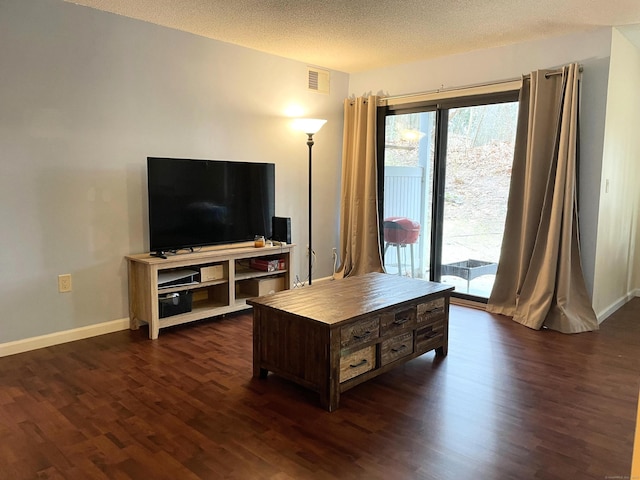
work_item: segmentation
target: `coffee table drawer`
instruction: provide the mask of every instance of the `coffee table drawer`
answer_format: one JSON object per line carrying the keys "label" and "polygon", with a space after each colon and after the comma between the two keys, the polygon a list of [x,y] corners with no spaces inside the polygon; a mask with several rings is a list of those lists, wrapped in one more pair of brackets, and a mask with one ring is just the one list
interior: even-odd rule
{"label": "coffee table drawer", "polygon": [[371,370],[375,367],[375,345],[373,345],[356,351],[340,358],[340,378],[339,380],[341,383]]}
{"label": "coffee table drawer", "polygon": [[410,307],[396,310],[381,314],[380,319],[380,336],[383,337],[388,334],[392,334],[397,331],[405,330],[414,326],[416,321],[416,306],[412,306]]}
{"label": "coffee table drawer", "polygon": [[340,328],[341,342],[341,348],[346,348],[374,340],[379,337],[379,316],[374,316],[376,317],[364,319],[350,325],[345,326]]}
{"label": "coffee table drawer", "polygon": [[410,331],[383,341],[381,345],[381,366],[385,365],[405,356],[413,353],[413,331]]}
{"label": "coffee table drawer", "polygon": [[417,305],[417,324],[429,324],[445,318],[445,298],[439,298],[432,301]]}
{"label": "coffee table drawer", "polygon": [[444,337],[444,320],[440,320],[430,325],[419,328],[416,332],[416,352],[427,352],[442,345]]}

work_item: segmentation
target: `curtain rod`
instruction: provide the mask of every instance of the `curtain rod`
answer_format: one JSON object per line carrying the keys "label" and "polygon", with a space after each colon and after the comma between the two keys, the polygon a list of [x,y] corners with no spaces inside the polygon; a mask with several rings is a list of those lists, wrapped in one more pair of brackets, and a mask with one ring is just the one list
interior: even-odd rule
{"label": "curtain rod", "polygon": [[[516,82],[522,81],[522,79],[529,79],[531,75],[529,74],[525,74],[520,77],[492,82],[479,83],[462,87],[456,87],[435,89],[430,91],[423,92],[382,97],[380,99],[380,103],[390,100],[406,99],[414,97],[450,92],[470,90],[486,87],[505,85]],[[561,66],[555,70],[551,70],[545,74],[545,78],[549,78],[550,76],[561,75],[563,70]],[[578,65],[580,74],[583,70],[582,65]]]}
{"label": "curtain rod", "polygon": [[[558,69],[545,73],[545,78],[548,78],[552,76],[561,75],[563,72],[562,67]],[[581,64],[578,67],[578,72],[581,73],[583,72],[583,68]],[[531,74],[527,74],[522,77],[524,78],[530,78]]]}
{"label": "curtain rod", "polygon": [[459,87],[444,88],[444,87],[424,92],[382,97],[380,100],[392,100],[408,98],[421,96],[440,93],[459,91],[470,90],[478,88],[493,86],[498,86],[504,84],[521,81],[521,78],[513,78],[515,79],[504,80],[493,82],[489,82],[481,83]]}

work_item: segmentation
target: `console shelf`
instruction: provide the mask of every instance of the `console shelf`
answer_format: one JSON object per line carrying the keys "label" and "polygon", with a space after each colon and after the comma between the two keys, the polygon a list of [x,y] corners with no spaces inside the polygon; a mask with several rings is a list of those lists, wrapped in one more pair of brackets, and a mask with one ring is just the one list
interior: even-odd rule
{"label": "console shelf", "polygon": [[[149,324],[149,338],[158,339],[159,329],[167,327],[200,320],[250,308],[245,300],[256,296],[256,282],[276,282],[274,289],[291,289],[292,253],[294,245],[255,248],[252,243],[232,248],[223,248],[211,247],[194,252],[172,255],[165,259],[152,256],[148,253],[127,256],[129,284],[129,308],[130,328],[136,330],[143,323]],[[195,277],[195,283],[163,287],[158,287],[158,274],[162,272],[175,271],[186,267],[199,273]],[[187,295],[191,304],[187,311],[167,316],[161,318],[160,301],[165,294]],[[274,260],[280,258],[280,269],[273,271],[265,271],[248,268],[247,263],[252,259]],[[213,267],[218,273],[215,279],[207,278],[202,282],[205,267]],[[186,301],[182,296],[180,301]]]}

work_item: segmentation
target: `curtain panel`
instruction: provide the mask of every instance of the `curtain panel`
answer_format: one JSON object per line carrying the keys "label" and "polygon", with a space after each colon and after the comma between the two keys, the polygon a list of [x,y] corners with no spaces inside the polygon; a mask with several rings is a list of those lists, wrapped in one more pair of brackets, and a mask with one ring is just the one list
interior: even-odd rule
{"label": "curtain panel", "polygon": [[577,206],[577,193],[579,65],[572,64],[562,68],[561,75],[551,71],[537,71],[523,79],[514,160],[502,250],[495,282],[487,307],[490,312],[512,316],[513,320],[533,329],[545,327],[565,333],[574,333],[599,329],[585,284],[580,259]]}
{"label": "curtain panel", "polygon": [[342,165],[340,238],[340,257],[342,261],[335,278],[360,275],[371,272],[383,272],[380,245],[377,188],[377,124],[377,95],[344,100],[344,123]]}

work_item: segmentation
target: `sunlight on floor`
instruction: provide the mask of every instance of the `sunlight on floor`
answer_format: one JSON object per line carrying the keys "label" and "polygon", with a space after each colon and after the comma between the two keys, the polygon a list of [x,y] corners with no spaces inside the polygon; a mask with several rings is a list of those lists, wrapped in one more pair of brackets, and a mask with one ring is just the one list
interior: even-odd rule
{"label": "sunlight on floor", "polygon": [[[442,275],[441,283],[454,286],[457,293],[467,294],[483,298],[489,298],[495,279],[495,275],[484,275],[469,281],[462,278],[451,275]],[[385,265],[385,272],[391,274],[397,274],[398,269],[396,265]],[[410,266],[402,264],[402,268],[405,276],[410,276]],[[428,270],[422,278],[426,280],[429,276]]]}
{"label": "sunlight on floor", "polygon": [[468,281],[462,278],[448,275],[444,275],[442,278],[442,283],[443,283],[455,286],[455,291],[459,293],[464,293],[484,298],[488,298],[491,292],[495,279],[495,275],[485,275],[475,278],[472,280]]}

